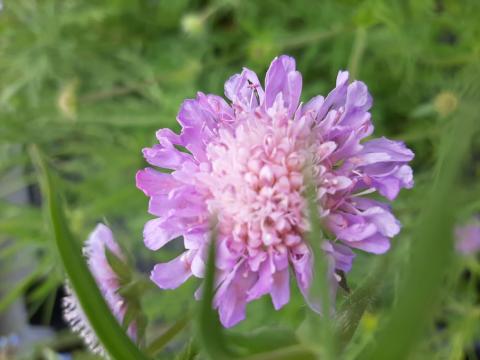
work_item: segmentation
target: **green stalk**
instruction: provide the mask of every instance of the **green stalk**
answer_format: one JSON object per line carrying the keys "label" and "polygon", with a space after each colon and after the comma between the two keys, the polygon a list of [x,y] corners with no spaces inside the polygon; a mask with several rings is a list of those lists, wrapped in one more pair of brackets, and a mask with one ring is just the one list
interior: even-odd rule
{"label": "green stalk", "polygon": [[186,315],[183,317],[166,330],[161,336],[152,341],[146,349],[146,353],[153,356],[159,352],[177,335],[188,325],[191,317],[190,315]]}
{"label": "green stalk", "polygon": [[203,291],[202,298],[199,305],[199,312],[197,322],[197,335],[201,348],[205,353],[209,359],[216,360],[224,360],[234,358],[228,349],[226,343],[226,338],[222,327],[219,321],[217,313],[214,311],[213,306],[215,275],[215,249],[216,237],[214,228],[212,225],[212,237],[210,242],[203,286]]}
{"label": "green stalk", "polygon": [[322,316],[312,311],[308,311],[306,320],[310,334],[310,339],[314,344],[318,344],[318,339],[315,337],[319,330],[320,336],[320,345],[323,351],[324,359],[335,359],[336,355],[337,347],[332,325],[331,306],[331,302],[329,289],[328,268],[328,261],[322,248],[322,244],[324,240],[323,232],[322,231],[316,201],[316,191],[311,183],[307,190],[306,196],[308,201],[311,229],[308,235],[308,240],[313,253],[314,265],[312,284],[309,290],[311,298],[320,302],[322,309]]}
{"label": "green stalk", "polygon": [[142,360],[147,358],[130,339],[112,314],[97,286],[95,281],[90,272],[81,253],[80,247],[75,240],[69,229],[59,197],[58,192],[56,193],[53,179],[37,146],[33,146],[29,149],[32,160],[38,168],[41,178],[43,193],[50,219],[57,250],[72,287],[84,312],[88,319],[89,323],[106,351],[116,360]]}
{"label": "green stalk", "polygon": [[[375,343],[361,354],[360,359],[384,359],[395,360],[406,359],[420,340],[425,329],[433,317],[435,308],[441,294],[446,275],[452,268],[451,263],[453,251],[453,228],[457,204],[455,182],[463,161],[468,152],[472,136],[477,128],[473,114],[463,111],[458,114],[455,122],[443,132],[441,142],[440,153],[431,190],[424,204],[423,209],[413,234],[410,262],[399,288],[397,304],[389,320],[378,335]],[[472,101],[473,110],[476,103]]]}

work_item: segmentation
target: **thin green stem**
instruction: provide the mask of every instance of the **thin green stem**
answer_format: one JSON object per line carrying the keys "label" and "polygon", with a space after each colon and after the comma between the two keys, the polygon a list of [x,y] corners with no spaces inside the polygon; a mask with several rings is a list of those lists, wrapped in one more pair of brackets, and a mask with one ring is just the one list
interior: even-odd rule
{"label": "thin green stem", "polygon": [[187,314],[171,326],[161,335],[150,343],[145,350],[148,355],[153,356],[159,352],[176,336],[188,325],[191,318],[191,314]]}

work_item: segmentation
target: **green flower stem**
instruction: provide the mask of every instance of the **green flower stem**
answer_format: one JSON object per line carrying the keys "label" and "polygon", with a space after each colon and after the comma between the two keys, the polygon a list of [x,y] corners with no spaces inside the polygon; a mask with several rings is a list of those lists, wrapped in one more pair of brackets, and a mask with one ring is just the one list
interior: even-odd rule
{"label": "green flower stem", "polygon": [[149,344],[145,350],[148,355],[153,356],[159,352],[177,335],[189,324],[191,317],[190,313],[183,317],[166,330],[163,334]]}
{"label": "green flower stem", "polygon": [[84,312],[88,319],[89,323],[106,351],[116,360],[144,360],[148,359],[136,346],[130,339],[112,314],[100,292],[82,256],[80,247],[73,237],[67,224],[62,206],[57,192],[54,191],[55,187],[53,179],[38,148],[33,146],[29,149],[31,157],[41,174],[43,193],[50,218],[58,252],[73,289]]}

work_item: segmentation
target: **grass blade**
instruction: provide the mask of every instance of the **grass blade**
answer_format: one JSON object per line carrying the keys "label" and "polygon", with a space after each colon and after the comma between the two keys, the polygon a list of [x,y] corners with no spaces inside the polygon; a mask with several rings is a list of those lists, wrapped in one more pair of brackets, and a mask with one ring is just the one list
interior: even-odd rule
{"label": "grass blade", "polygon": [[[4,312],[16,299],[20,297],[37,278],[42,272],[38,269],[28,275],[16,284],[13,288],[9,289],[8,293],[0,299],[0,313]],[[1,285],[5,284],[0,284],[0,290],[2,293],[4,290]]]}
{"label": "grass blade", "polygon": [[[333,332],[331,311],[332,305],[328,275],[329,269],[329,265],[325,253],[322,249],[322,245],[324,240],[319,217],[316,200],[316,191],[312,183],[308,185],[306,197],[308,202],[309,216],[311,230],[308,235],[308,242],[313,253],[314,265],[312,282],[309,290],[309,297],[315,302],[320,302],[322,310],[321,316],[312,310],[307,312],[305,321],[306,339],[308,344],[319,349],[322,353],[322,359],[334,359],[336,351],[336,343]],[[320,339],[317,335],[320,334]]]}
{"label": "grass blade", "polygon": [[145,355],[140,351],[126,334],[111,312],[100,292],[81,254],[81,249],[73,237],[68,227],[59,197],[55,190],[53,179],[38,149],[32,145],[30,152],[33,161],[40,171],[44,196],[49,214],[59,255],[72,287],[91,326],[107,352],[115,359],[122,360],[139,359],[137,360],[147,359]]}
{"label": "grass blade", "polygon": [[203,293],[199,308],[197,331],[197,336],[201,347],[209,359],[217,360],[230,359],[234,356],[227,350],[225,334],[219,321],[218,316],[212,305],[214,296],[215,286],[214,288],[215,278],[215,250],[216,236],[212,226],[212,236],[208,252],[208,258],[205,271],[205,277],[203,287]]}
{"label": "grass blade", "polygon": [[[469,114],[462,112],[458,113],[456,121],[444,131],[441,141],[440,156],[437,163],[436,174],[432,189],[424,205],[423,210],[413,234],[413,240],[411,248],[411,259],[400,287],[398,299],[395,309],[379,336],[375,344],[365,350],[361,355],[360,359],[406,359],[420,340],[426,325],[430,322],[439,299],[445,277],[450,266],[453,250],[453,229],[456,204],[455,193],[455,181],[458,173],[460,173],[462,161],[468,152],[470,143],[475,130],[475,117],[473,112]],[[476,105],[472,100],[472,110]]]}
{"label": "grass blade", "polygon": [[376,265],[372,272],[353,292],[342,304],[335,317],[335,333],[341,347],[345,347],[352,338],[365,311],[375,296],[384,278],[386,270],[388,266],[388,256],[383,256]]}
{"label": "grass blade", "polygon": [[176,322],[170,327],[159,337],[151,342],[147,348],[145,352],[151,356],[153,356],[162,350],[175,336],[187,326],[189,322],[191,317],[190,315],[187,315],[182,318]]}

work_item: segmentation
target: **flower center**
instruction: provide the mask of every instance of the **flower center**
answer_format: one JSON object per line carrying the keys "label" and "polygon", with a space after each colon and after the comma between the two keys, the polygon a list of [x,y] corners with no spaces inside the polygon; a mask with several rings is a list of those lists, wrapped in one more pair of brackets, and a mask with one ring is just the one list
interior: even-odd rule
{"label": "flower center", "polygon": [[306,202],[303,195],[305,189],[304,172],[305,168],[313,159],[314,150],[318,147],[312,139],[310,126],[306,122],[289,120],[283,113],[275,113],[252,116],[242,120],[235,130],[220,130],[218,138],[207,146],[207,155],[210,161],[210,168],[201,176],[211,193],[211,198],[208,202],[209,212],[218,214],[220,231],[223,235],[232,236],[234,241],[247,245],[247,249],[273,249],[283,252],[289,247],[296,246],[302,242],[302,234],[309,229],[306,217]]}

